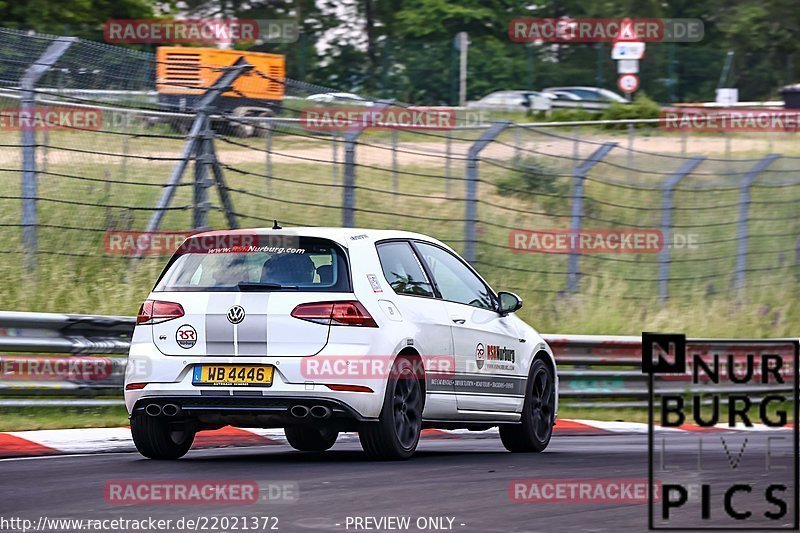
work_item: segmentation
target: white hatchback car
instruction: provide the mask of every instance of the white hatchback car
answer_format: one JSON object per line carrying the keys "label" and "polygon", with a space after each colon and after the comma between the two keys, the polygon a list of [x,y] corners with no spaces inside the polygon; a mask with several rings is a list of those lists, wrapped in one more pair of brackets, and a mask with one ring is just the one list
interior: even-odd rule
{"label": "white hatchback car", "polygon": [[198,430],[225,427],[284,428],[289,443],[298,450],[323,451],[333,446],[339,432],[356,431],[367,455],[384,459],[403,459],[412,456],[423,428],[484,430],[499,425],[502,442],[512,452],[540,452],[548,445],[557,413],[558,385],[555,362],[550,348],[536,331],[513,314],[523,303],[514,293],[495,291],[447,245],[424,235],[398,231],[331,228],[278,228],[237,230],[203,233],[190,237],[172,257],[138,315],[130,351],[124,393],[134,442],[144,457],[173,460],[187,453]]}

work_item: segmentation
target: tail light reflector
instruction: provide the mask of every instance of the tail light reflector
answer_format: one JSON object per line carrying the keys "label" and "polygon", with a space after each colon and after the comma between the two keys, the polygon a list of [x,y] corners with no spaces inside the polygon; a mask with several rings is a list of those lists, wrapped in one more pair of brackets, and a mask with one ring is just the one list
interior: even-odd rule
{"label": "tail light reflector", "polygon": [[347,392],[365,392],[370,393],[374,392],[370,387],[359,385],[333,384],[326,384],[325,386],[334,391]]}
{"label": "tail light reflector", "polygon": [[291,314],[293,317],[317,323],[329,325],[338,325],[368,327],[379,327],[363,305],[359,301],[353,301],[346,301],[324,302],[301,304],[295,307]]}
{"label": "tail light reflector", "polygon": [[172,302],[147,300],[141,306],[137,316],[137,324],[156,324],[184,316],[184,310],[180,304]]}

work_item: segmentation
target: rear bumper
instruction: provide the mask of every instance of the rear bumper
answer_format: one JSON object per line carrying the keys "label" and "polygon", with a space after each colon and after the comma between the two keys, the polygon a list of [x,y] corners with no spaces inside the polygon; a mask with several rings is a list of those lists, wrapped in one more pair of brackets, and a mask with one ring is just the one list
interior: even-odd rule
{"label": "rear bumper", "polygon": [[[267,413],[271,407],[284,405],[282,400],[301,401],[309,399],[335,403],[342,406],[357,420],[377,419],[382,409],[387,379],[378,377],[365,378],[348,376],[310,378],[304,370],[303,360],[311,360],[316,357],[183,357],[163,356],[151,342],[133,342],[130,351],[125,383],[148,383],[143,389],[124,391],[126,405],[129,415],[143,401],[160,401],[164,398],[179,398],[185,403],[196,402],[204,403],[211,412],[217,405],[220,412],[233,408],[245,406],[264,408],[263,413]],[[193,384],[193,370],[195,366],[204,364],[226,364],[271,365],[274,369],[272,385],[263,387],[228,387]],[[372,345],[329,343],[319,357],[327,353],[344,354],[393,353],[382,346],[378,352]],[[366,386],[374,392],[340,391],[329,389],[328,384]]]}
{"label": "rear bumper", "polygon": [[330,420],[342,420],[363,422],[371,420],[363,416],[345,402],[338,399],[310,396],[253,396],[237,394],[229,395],[209,394],[199,395],[169,395],[147,396],[140,398],[133,407],[132,414],[145,414],[147,406],[154,404],[162,406],[170,404],[179,407],[178,417],[227,416],[235,417],[250,416],[269,416],[275,420],[290,423],[304,422],[318,420],[312,416],[300,419],[290,413],[290,409],[294,406],[301,405],[309,408],[320,405],[331,409]]}

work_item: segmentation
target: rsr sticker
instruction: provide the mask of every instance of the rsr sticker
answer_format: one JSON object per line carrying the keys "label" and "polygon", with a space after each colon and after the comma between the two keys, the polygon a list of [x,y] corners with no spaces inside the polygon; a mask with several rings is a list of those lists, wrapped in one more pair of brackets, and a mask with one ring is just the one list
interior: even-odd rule
{"label": "rsr sticker", "polygon": [[181,348],[188,349],[192,348],[197,343],[197,334],[195,328],[187,324],[179,327],[176,333],[176,342]]}

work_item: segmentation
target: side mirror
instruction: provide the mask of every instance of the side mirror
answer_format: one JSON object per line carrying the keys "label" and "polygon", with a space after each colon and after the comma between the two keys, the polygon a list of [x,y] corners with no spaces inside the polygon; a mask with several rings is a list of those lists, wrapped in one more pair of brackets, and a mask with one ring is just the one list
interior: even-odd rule
{"label": "side mirror", "polygon": [[511,292],[502,291],[498,293],[498,312],[501,316],[505,316],[518,310],[522,307],[523,303],[520,297]]}

